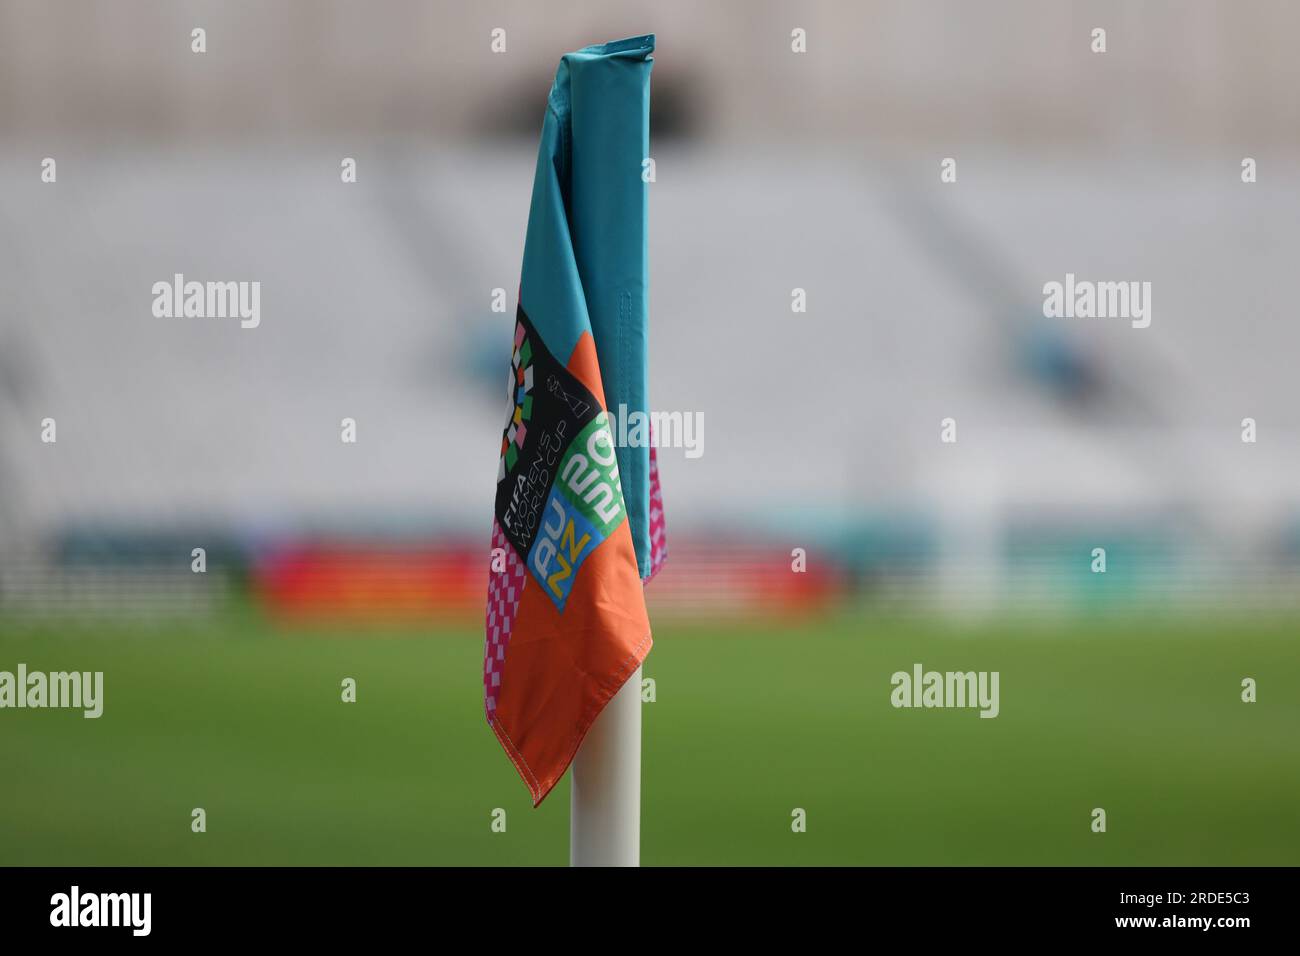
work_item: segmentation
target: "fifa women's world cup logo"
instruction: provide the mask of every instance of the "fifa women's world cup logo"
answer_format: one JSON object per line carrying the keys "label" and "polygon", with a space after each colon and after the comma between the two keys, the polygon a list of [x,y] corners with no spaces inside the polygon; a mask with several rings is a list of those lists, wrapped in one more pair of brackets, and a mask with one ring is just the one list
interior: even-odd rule
{"label": "fifa women's world cup logo", "polygon": [[518,313],[509,378],[509,418],[503,434],[498,476],[496,515],[502,532],[558,609],[563,610],[578,570],[589,555],[627,519],[609,420],[595,396],[552,355],[521,308]]}
{"label": "fifa women's world cup logo", "polygon": [[533,383],[532,349],[523,324],[517,320],[508,385],[508,421],[503,435],[497,481],[501,481],[514,469],[525,442],[528,424],[531,418],[533,399],[531,394]]}

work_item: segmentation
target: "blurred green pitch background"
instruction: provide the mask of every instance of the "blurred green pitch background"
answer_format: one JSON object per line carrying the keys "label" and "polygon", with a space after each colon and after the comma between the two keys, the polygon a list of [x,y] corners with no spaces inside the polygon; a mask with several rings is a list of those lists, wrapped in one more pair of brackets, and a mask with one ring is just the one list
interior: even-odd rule
{"label": "blurred green pitch background", "polygon": [[[657,701],[645,706],[643,857],[644,864],[1002,864],[1297,865],[1300,852],[1300,652],[1293,619],[1093,620],[1070,625],[997,622],[964,626],[842,615],[796,624],[662,624],[645,672],[657,682]],[[311,631],[275,632],[249,614],[213,627],[142,635],[125,624],[91,630],[0,621],[0,668],[104,670],[106,711],[98,721],[65,710],[0,712],[0,864],[429,865],[565,864],[567,857],[567,781],[536,811],[482,719],[480,628],[359,638]],[[1000,669],[1001,715],[982,721],[974,710],[895,710],[889,705],[890,675],[919,661],[929,669]],[[1259,703],[1239,701],[1243,676],[1259,680]],[[1108,833],[1092,834],[1089,814],[1098,805],[1108,812]],[[357,678],[358,703],[340,702],[340,681]],[[207,810],[207,833],[190,832],[193,807]],[[794,807],[808,811],[807,833],[790,832]],[[491,812],[507,810],[507,833],[490,832]]]}

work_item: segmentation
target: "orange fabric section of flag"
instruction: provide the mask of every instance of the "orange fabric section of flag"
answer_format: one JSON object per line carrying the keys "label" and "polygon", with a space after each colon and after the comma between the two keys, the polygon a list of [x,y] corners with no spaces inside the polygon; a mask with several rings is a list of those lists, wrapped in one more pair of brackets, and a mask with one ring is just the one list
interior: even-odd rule
{"label": "orange fabric section of flag", "polygon": [[560,615],[539,587],[525,588],[515,622],[516,635],[511,642],[492,726],[529,788],[534,805],[538,805],[561,778],[590,727],[606,704],[640,665],[653,645],[626,523],[584,563],[582,576],[575,582],[565,614]]}
{"label": "orange fabric section of flag", "polygon": [[[581,335],[565,367],[551,362],[547,349],[521,308],[516,333],[518,361],[512,366],[511,381],[522,400],[538,392],[527,417],[510,413],[506,444],[520,449],[513,466],[503,466],[507,479],[499,483],[493,552],[503,551],[490,576],[485,681],[487,719],[538,805],[563,776],[587,732],[604,707],[642,663],[653,644],[605,409],[597,352],[591,333]],[[527,430],[521,445],[517,436],[520,424]],[[547,501],[539,514],[534,502]]]}

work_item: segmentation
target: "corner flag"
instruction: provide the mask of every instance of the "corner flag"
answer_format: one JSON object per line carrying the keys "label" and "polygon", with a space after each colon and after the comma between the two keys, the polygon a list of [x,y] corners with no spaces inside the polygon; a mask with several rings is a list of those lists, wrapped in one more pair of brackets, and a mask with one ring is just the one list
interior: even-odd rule
{"label": "corner flag", "polygon": [[641,168],[648,153],[648,103],[654,36],[642,36],[585,48],[562,57],[547,103],[530,209],[509,375],[508,417],[500,446],[487,609],[484,675],[486,717],[538,805],[561,778],[599,713],[645,659],[652,642],[641,582],[656,571],[664,555],[662,506],[651,443],[616,448],[609,414],[646,414],[647,196]]}

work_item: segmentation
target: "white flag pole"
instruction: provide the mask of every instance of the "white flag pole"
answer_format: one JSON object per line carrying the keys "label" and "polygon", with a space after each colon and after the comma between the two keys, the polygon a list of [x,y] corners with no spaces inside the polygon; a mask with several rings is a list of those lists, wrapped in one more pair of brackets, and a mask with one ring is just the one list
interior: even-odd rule
{"label": "white flag pole", "polygon": [[638,866],[640,834],[641,682],[641,670],[639,666],[598,717],[579,748],[572,765],[570,866]]}

